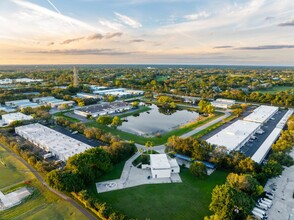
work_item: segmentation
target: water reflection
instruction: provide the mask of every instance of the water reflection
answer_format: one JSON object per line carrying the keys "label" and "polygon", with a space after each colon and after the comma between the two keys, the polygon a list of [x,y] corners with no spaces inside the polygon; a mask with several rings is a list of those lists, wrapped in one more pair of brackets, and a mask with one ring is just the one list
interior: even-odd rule
{"label": "water reflection", "polygon": [[161,134],[177,128],[182,125],[186,124],[192,121],[197,119],[200,115],[198,113],[185,110],[179,110],[171,109],[169,110],[157,107],[155,104],[151,106],[152,109],[147,112],[140,113],[139,115],[133,116],[128,116],[123,124],[117,129],[138,135],[147,136],[153,136],[157,134]]}

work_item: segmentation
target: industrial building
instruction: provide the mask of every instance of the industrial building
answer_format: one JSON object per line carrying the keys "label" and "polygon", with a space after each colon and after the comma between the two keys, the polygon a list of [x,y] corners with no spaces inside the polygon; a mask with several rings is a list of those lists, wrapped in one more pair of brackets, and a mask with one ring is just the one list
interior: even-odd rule
{"label": "industrial building", "polygon": [[90,116],[94,117],[98,117],[98,116],[110,114],[117,113],[129,110],[133,107],[124,102],[113,102],[111,103],[106,103],[91,105],[76,109],[74,111],[75,114],[86,117]]}
{"label": "industrial building", "polygon": [[244,121],[248,121],[255,122],[263,124],[267,122],[270,118],[272,118],[275,113],[278,112],[279,108],[274,106],[268,106],[262,105],[255,109],[254,109],[252,113],[243,119]]}
{"label": "industrial building", "polygon": [[207,140],[208,143],[220,146],[224,146],[226,147],[228,151],[237,150],[245,144],[256,132],[259,128],[260,128],[261,124],[254,122],[238,120],[236,122],[225,128]]}
{"label": "industrial building", "polygon": [[31,193],[26,187],[22,187],[22,188],[16,190],[12,192],[10,192],[6,194],[3,194],[0,190],[0,211],[2,211],[10,208],[20,204],[23,200],[25,198],[32,194]]}
{"label": "industrial building", "polygon": [[262,144],[252,157],[253,158],[251,159],[260,164],[264,159],[269,152],[273,143],[277,140],[280,135],[280,134],[287,122],[287,121],[289,118],[293,113],[293,109],[291,109],[287,111],[287,112],[279,122],[267,138]]}
{"label": "industrial building", "polygon": [[41,105],[30,101],[29,99],[23,99],[23,100],[7,101],[5,103],[6,106],[16,108],[21,109],[29,107],[33,108],[40,107]]}
{"label": "industrial building", "polygon": [[105,95],[111,95],[119,97],[126,97],[133,96],[144,95],[144,91],[140,90],[133,90],[122,88],[116,88],[112,89],[98,90],[93,91],[94,94]]}
{"label": "industrial building", "polygon": [[214,106],[214,107],[219,108],[227,109],[231,107],[235,104],[236,104],[236,101],[235,100],[227,99],[217,99],[214,101],[210,103]]}
{"label": "industrial building", "polygon": [[31,124],[23,126],[18,127],[14,128],[16,133],[37,146],[47,152],[51,152],[53,156],[57,157],[59,160],[66,161],[70,157],[76,154],[84,152],[86,150],[91,148],[91,146],[63,134],[38,123],[34,123],[36,124]]}
{"label": "industrial building", "polygon": [[151,154],[150,157],[150,166],[151,170],[152,178],[170,178],[172,173],[178,173],[180,172],[180,168],[176,160],[177,159],[169,159],[166,154]]}
{"label": "industrial building", "polygon": [[98,95],[89,93],[77,93],[76,97],[84,99],[101,99],[102,97]]}
{"label": "industrial building", "polygon": [[17,113],[13,113],[7,114],[2,115],[2,119],[3,123],[8,124],[9,124],[15,121],[21,121],[32,120],[33,118],[32,116],[26,115],[22,113],[18,112]]}
{"label": "industrial building", "polygon": [[43,105],[47,105],[53,107],[51,108],[56,108],[62,105],[66,105],[71,106],[74,104],[74,101],[67,101],[60,99],[56,99],[56,98],[52,96],[47,96],[49,97],[42,97],[34,98],[33,101]]}

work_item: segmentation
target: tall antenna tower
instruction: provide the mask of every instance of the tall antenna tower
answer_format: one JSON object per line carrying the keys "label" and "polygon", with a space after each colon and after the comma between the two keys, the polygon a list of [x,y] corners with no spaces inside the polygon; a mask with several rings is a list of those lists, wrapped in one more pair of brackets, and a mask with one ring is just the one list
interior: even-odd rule
{"label": "tall antenna tower", "polygon": [[78,81],[79,77],[78,76],[78,69],[79,68],[75,67],[73,69],[73,87],[78,87],[79,82]]}

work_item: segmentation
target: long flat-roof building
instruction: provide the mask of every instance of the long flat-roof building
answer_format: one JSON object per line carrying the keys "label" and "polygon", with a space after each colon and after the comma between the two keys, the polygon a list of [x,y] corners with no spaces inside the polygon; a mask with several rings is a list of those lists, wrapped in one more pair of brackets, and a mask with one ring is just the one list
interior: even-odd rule
{"label": "long flat-roof building", "polygon": [[105,95],[111,95],[121,97],[136,96],[140,95],[144,95],[144,91],[140,90],[134,90],[123,88],[114,88],[112,89],[98,90],[94,90],[93,92],[94,94]]}
{"label": "long flat-roof building", "polygon": [[42,97],[34,98],[33,101],[41,104],[51,106],[52,108],[62,106],[60,105],[65,105],[72,106],[74,103],[74,101],[67,101],[60,99],[56,99],[56,98],[52,96],[47,96],[49,97]]}
{"label": "long flat-roof building", "polygon": [[211,102],[212,105],[217,108],[222,108],[226,109],[229,108],[235,104],[236,102],[235,100],[227,99],[216,99],[215,101]]}
{"label": "long flat-roof building", "polygon": [[117,113],[129,110],[133,107],[124,102],[113,102],[111,103],[106,103],[91,105],[76,109],[74,111],[75,114],[86,117],[90,115],[90,116],[97,117],[102,115],[106,115],[110,114]]}
{"label": "long flat-roof building", "polygon": [[268,106],[262,105],[255,109],[254,109],[252,113],[243,119],[244,121],[248,121],[255,122],[263,124],[267,122],[279,109],[278,107],[272,106]]}
{"label": "long flat-roof building", "polygon": [[289,118],[293,113],[293,109],[289,109],[287,112],[279,122],[267,138],[262,144],[252,157],[253,158],[251,159],[260,164],[264,159],[269,152],[273,144],[278,138],[279,137],[282,130],[286,124]]}
{"label": "long flat-roof building", "polygon": [[88,99],[101,99],[102,97],[100,95],[88,93],[84,93],[80,92],[82,93],[77,93],[77,95],[75,95],[79,98]]}
{"label": "long flat-roof building", "polygon": [[38,123],[34,123],[36,124],[31,124],[23,126],[17,127],[15,128],[15,132],[38,147],[46,151],[47,152],[51,152],[53,156],[55,156],[62,161],[66,161],[70,157],[76,154],[84,152],[86,150],[91,148],[91,146],[70,137],[54,130],[42,125]]}
{"label": "long flat-roof building", "polygon": [[220,146],[224,146],[226,147],[228,151],[237,150],[245,144],[256,132],[260,127],[261,126],[259,123],[247,121],[238,120],[229,126],[225,128],[207,140],[208,143]]}
{"label": "long flat-roof building", "polygon": [[30,101],[29,99],[24,99],[22,100],[6,101],[5,104],[6,106],[11,107],[17,108],[21,109],[29,107],[33,108],[40,107],[41,105]]}
{"label": "long flat-roof building", "polygon": [[15,121],[21,121],[32,120],[33,118],[32,116],[26,115],[22,113],[18,112],[14,113],[11,113],[2,115],[2,120],[4,123],[9,124]]}
{"label": "long flat-roof building", "polygon": [[165,154],[151,154],[150,157],[150,166],[153,179],[154,178],[170,178],[172,173],[178,173],[180,172],[180,168],[176,160],[177,159],[168,159],[167,155]]}

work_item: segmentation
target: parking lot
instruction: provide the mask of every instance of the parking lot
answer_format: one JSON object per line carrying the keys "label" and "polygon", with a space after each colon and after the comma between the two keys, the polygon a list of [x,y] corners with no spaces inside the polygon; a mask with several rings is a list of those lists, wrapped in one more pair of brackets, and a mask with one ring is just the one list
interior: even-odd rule
{"label": "parking lot", "polygon": [[53,129],[59,132],[72,138],[82,142],[89,145],[93,147],[102,146],[106,146],[107,144],[102,142],[98,140],[90,139],[86,138],[84,135],[77,133],[78,134],[74,134],[67,129],[57,125],[56,125],[51,129]]}
{"label": "parking lot", "polygon": [[240,150],[242,152],[247,156],[253,156],[254,154],[259,148],[266,139],[270,134],[275,127],[285,114],[288,111],[286,110],[281,110],[273,116],[274,120],[270,119],[267,123],[262,126],[261,129],[265,132],[262,134],[255,134],[256,138],[257,139],[248,141]]}

